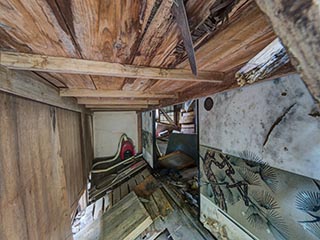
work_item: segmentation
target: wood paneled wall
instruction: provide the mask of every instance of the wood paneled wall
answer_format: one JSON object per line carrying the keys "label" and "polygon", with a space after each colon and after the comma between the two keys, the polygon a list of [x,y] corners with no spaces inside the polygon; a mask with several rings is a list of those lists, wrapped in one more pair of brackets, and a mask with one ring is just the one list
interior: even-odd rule
{"label": "wood paneled wall", "polygon": [[[75,207],[79,196],[85,185],[90,163],[90,153],[84,154],[83,139],[87,139],[86,134],[82,132],[83,126],[80,113],[62,109],[0,92],[0,240],[13,239],[72,239],[70,223],[71,212]],[[84,148],[90,148],[90,144]]]}

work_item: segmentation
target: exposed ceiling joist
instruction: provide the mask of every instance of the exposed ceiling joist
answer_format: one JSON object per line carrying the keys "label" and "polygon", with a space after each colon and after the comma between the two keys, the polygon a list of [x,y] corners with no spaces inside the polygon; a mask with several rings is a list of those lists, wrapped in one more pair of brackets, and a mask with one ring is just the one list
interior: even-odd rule
{"label": "exposed ceiling joist", "polygon": [[72,74],[99,75],[104,76],[133,78],[156,79],[175,81],[183,81],[206,82],[221,83],[224,78],[224,73],[215,71],[200,71],[196,77],[188,69],[170,69],[150,67],[136,66],[123,64],[89,60],[41,55],[10,52],[0,51],[0,64],[9,68],[10,69],[46,72]]}
{"label": "exposed ceiling joist", "polygon": [[179,97],[175,94],[166,94],[148,93],[137,91],[132,91],[110,90],[101,90],[81,89],[61,89],[60,92],[60,96],[65,97],[93,97],[114,98],[153,98],[157,99],[172,98],[176,98]]}
{"label": "exposed ceiling joist", "polygon": [[82,104],[99,105],[130,105],[157,105],[159,104],[159,100],[154,99],[149,100],[137,99],[117,99],[99,98],[78,98],[78,104]]}
{"label": "exposed ceiling joist", "polygon": [[144,109],[148,108],[148,105],[123,105],[119,106],[115,105],[99,105],[93,104],[89,104],[84,106],[87,108],[99,109],[103,108],[102,109],[132,109],[136,110],[139,109]]}
{"label": "exposed ceiling joist", "polygon": [[274,72],[289,62],[289,58],[284,47],[280,42],[279,38],[277,38],[273,41],[266,47],[261,51],[240,69],[236,74],[236,78],[239,85],[242,86],[248,83],[250,84],[255,82],[266,78],[271,75],[272,72]]}
{"label": "exposed ceiling joist", "polygon": [[92,112],[136,112],[136,113],[145,111],[145,109],[115,109],[99,108],[91,108],[87,110],[90,110]]}
{"label": "exposed ceiling joist", "polygon": [[176,21],[181,33],[184,45],[185,48],[187,53],[190,65],[193,74],[197,76],[198,72],[197,67],[195,55],[192,38],[191,36],[190,29],[188,22],[188,18],[186,12],[183,0],[175,0],[173,5],[172,7],[172,11]]}

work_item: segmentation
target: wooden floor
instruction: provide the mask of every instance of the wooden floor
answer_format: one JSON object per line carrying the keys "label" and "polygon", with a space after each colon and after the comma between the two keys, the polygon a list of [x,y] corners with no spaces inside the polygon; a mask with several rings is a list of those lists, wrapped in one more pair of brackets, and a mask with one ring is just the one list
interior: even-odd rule
{"label": "wooden floor", "polygon": [[[129,201],[128,199],[132,194],[129,192],[134,192],[150,217],[152,223],[147,226],[142,224],[139,228],[140,234],[134,238],[122,238],[126,239],[146,240],[163,239],[183,240],[187,239],[202,240],[207,240],[214,239],[201,224],[198,220],[197,215],[188,211],[174,189],[166,183],[160,181],[153,176],[147,168],[144,168],[134,176],[122,183],[92,204],[86,208],[86,212],[81,219],[86,223],[80,223],[82,230],[75,235],[77,239],[91,239],[88,234],[85,238],[78,233],[86,233],[89,231],[82,231],[89,226],[94,226],[98,225],[101,226],[105,223],[112,224],[111,217],[105,217],[112,212],[122,212],[120,215],[126,214],[118,207],[124,205],[123,201]],[[92,239],[106,239],[107,234],[98,227],[92,227],[89,229],[96,229],[96,232],[90,232],[91,236],[96,236]],[[126,218],[132,218],[131,221],[135,222],[136,217],[128,215]],[[144,229],[140,228],[144,226]]]}

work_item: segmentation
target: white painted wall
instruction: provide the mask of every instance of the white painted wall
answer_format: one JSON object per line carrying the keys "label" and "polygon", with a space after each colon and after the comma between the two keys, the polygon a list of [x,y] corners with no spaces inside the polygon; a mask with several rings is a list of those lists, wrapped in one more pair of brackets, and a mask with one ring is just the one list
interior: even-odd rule
{"label": "white painted wall", "polygon": [[138,131],[137,116],[136,112],[95,112],[93,116],[94,136],[94,156],[97,157],[110,156],[116,154],[118,144],[120,137],[123,133],[126,133],[128,137],[132,139],[134,143],[137,152],[138,146]]}

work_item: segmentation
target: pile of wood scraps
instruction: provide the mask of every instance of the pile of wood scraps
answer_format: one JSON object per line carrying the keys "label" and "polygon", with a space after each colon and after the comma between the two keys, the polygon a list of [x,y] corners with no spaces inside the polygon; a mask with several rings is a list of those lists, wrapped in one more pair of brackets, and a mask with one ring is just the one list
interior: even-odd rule
{"label": "pile of wood scraps", "polygon": [[[83,222],[77,224],[81,225],[74,236],[74,240],[90,239],[100,239],[155,240],[167,239],[180,240],[188,239],[203,240],[215,239],[201,226],[197,219],[197,213],[193,212],[188,213],[181,202],[182,197],[177,197],[178,191],[172,189],[173,185],[167,182],[167,180],[158,179],[152,175],[148,168],[144,168],[128,179],[124,180],[122,183],[106,193],[103,197],[98,199],[92,204],[88,206],[86,210],[79,218],[84,218]],[[182,176],[193,176],[192,172],[184,170]]]}
{"label": "pile of wood scraps", "polygon": [[190,134],[194,134],[195,132],[195,115],[193,110],[186,112],[186,111],[182,109],[181,112],[181,117],[179,122],[181,125],[181,133]]}
{"label": "pile of wood scraps", "polygon": [[153,221],[141,202],[135,193],[133,191],[116,204],[112,208],[90,224],[88,225],[74,236],[74,240],[79,240],[83,239],[87,240],[100,239],[118,239],[129,240],[134,239],[140,235],[147,227],[151,225]]}

